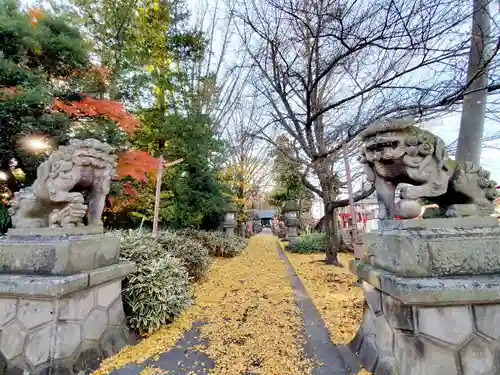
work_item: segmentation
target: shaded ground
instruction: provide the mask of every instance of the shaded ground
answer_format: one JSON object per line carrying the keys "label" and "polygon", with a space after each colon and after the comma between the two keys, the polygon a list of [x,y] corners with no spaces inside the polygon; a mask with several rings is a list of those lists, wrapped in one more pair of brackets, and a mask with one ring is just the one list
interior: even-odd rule
{"label": "shaded ground", "polygon": [[278,245],[278,251],[280,256],[286,263],[288,267],[288,274],[291,281],[297,303],[303,319],[305,339],[305,352],[310,358],[314,358],[320,364],[312,368],[312,375],[344,375],[357,374],[361,369],[361,367],[348,348],[344,345],[340,346],[334,345],[331,341],[329,333],[321,316],[307,292],[303,284],[282,248]]}
{"label": "shaded ground", "polygon": [[199,322],[195,322],[190,330],[186,331],[183,338],[179,339],[174,347],[167,351],[151,358],[140,364],[134,363],[130,363],[118,369],[111,371],[109,375],[135,375],[148,372],[160,374],[177,375],[193,374],[200,375],[209,374],[209,370],[213,368],[213,361],[196,348],[201,347],[206,347],[208,340],[200,338],[200,327],[205,323]]}
{"label": "shaded ground", "polygon": [[328,265],[323,262],[325,254],[295,254],[287,253],[288,258],[300,278],[313,302],[320,313],[330,333],[331,339],[336,343],[347,344],[353,339],[362,321],[363,305],[363,293],[361,288],[356,285],[357,278],[348,269],[348,263],[354,259],[353,255],[344,253],[338,254],[339,261],[345,266],[341,268]]}
{"label": "shaded ground", "polygon": [[[208,374],[211,369],[216,375],[252,375],[256,374],[277,375],[311,374],[316,375],[346,375],[357,374],[360,367],[346,347],[332,344],[324,322],[311,300],[304,286],[275,239],[268,231],[253,238],[245,254],[230,260],[218,260],[214,265],[209,280],[195,291],[197,299],[196,306],[187,314],[192,321],[198,321],[171,345],[161,343],[162,336],[169,333],[168,328],[142,341],[140,350],[142,358],[134,358],[134,348],[127,348],[119,361],[111,359],[110,363],[119,368],[112,370],[109,374],[118,375],[157,374],[180,375]],[[149,339],[159,354],[151,355],[144,361]],[[163,344],[165,350],[158,350]],[[99,374],[107,372],[100,370]]]}

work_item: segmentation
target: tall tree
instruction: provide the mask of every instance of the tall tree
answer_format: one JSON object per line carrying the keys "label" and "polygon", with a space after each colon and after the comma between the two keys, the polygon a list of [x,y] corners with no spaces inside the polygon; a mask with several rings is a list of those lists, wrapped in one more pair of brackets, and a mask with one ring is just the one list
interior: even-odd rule
{"label": "tall tree", "polygon": [[252,199],[256,191],[264,191],[269,185],[270,170],[269,166],[270,156],[270,149],[269,144],[251,136],[253,125],[260,120],[260,114],[255,103],[248,103],[241,98],[228,118],[230,122],[229,126],[225,127],[222,135],[226,144],[221,173],[222,179],[229,188],[232,200],[236,203],[238,211],[236,216],[238,224],[247,221],[246,209],[251,209]]}
{"label": "tall tree", "polygon": [[[452,0],[446,1],[426,0],[422,1],[388,0],[366,2],[329,0],[292,0],[286,3],[274,0],[242,0],[235,9],[239,34],[253,62],[254,70],[253,83],[268,108],[268,121],[256,132],[273,143],[276,142],[265,133],[270,127],[278,127],[287,133],[298,147],[295,160],[304,166],[303,183],[322,198],[326,214],[325,219],[326,233],[329,240],[326,256],[326,263],[338,264],[336,253],[339,247],[337,222],[332,214],[335,208],[349,202],[337,201],[341,184],[333,166],[339,162],[342,149],[348,144],[368,125],[387,116],[417,115],[421,118],[435,108],[447,108],[463,97],[464,80],[459,71],[451,71],[450,67],[463,65],[469,39],[460,34],[459,29],[470,17],[471,13],[467,6]],[[312,174],[319,182],[315,185],[308,178]],[[369,191],[360,194],[358,198],[370,195]]]}
{"label": "tall tree", "polygon": [[[480,164],[480,158],[483,141],[484,123],[485,124],[488,89],[488,70],[491,62],[490,55],[494,56],[496,52],[491,53],[487,50],[491,40],[490,13],[489,8],[492,0],[473,0],[473,6],[472,26],[467,79],[470,83],[466,90],[463,101],[460,128],[457,147],[456,159],[463,162],[468,161],[478,165]],[[496,48],[500,48],[500,38],[497,37],[497,43]]]}
{"label": "tall tree", "polygon": [[198,87],[198,91],[204,92],[203,100],[199,103],[204,113],[210,116],[213,120],[215,133],[224,138],[234,125],[234,112],[240,112],[241,106],[245,104],[245,91],[248,85],[249,71],[245,64],[248,58],[245,50],[241,50],[234,24],[234,14],[231,10],[232,1],[210,0],[197,0],[194,10],[193,18],[196,30],[203,33],[207,41],[205,57],[197,64],[192,66],[191,83],[192,87]]}
{"label": "tall tree", "polygon": [[[210,88],[210,77],[203,77],[196,68],[205,58],[206,41],[201,31],[188,26],[189,13],[181,0],[163,1],[121,0],[117,2],[105,0],[95,2],[84,0],[71,0],[70,6],[89,38],[95,45],[94,52],[98,61],[109,69],[109,89],[105,96],[118,99],[132,110],[141,121],[142,125],[132,141],[133,146],[154,156],[162,155],[166,159],[183,157],[184,162],[171,170],[163,177],[162,188],[171,198],[164,200],[160,214],[165,224],[176,227],[184,226],[215,225],[207,222],[218,220],[223,208],[220,188],[215,171],[216,167],[213,155],[219,153],[219,144],[214,137],[213,120],[203,108],[206,102],[211,102],[214,94]],[[138,207],[132,207],[136,213],[150,217],[146,203],[142,210]],[[151,192],[154,190],[135,186],[136,191]]]}

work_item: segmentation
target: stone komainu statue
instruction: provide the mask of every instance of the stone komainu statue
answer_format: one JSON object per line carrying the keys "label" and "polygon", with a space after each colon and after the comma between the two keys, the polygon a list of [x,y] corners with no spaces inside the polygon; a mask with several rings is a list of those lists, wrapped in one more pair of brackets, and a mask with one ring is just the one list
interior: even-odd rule
{"label": "stone komainu statue", "polygon": [[[406,118],[397,120],[386,120],[373,124],[359,135],[364,144],[361,148],[359,160],[364,166],[368,179],[374,183],[379,204],[379,219],[392,219],[396,215],[405,218],[414,218],[420,215],[421,207],[418,200],[424,199],[437,204],[440,208],[437,216],[457,217],[466,216],[488,216],[493,213],[497,194],[495,181],[490,180],[490,172],[469,163],[460,164],[449,158],[443,140],[431,133],[415,126],[414,120]],[[396,206],[395,191],[399,184],[409,184],[401,188],[401,199]]]}
{"label": "stone komainu statue", "polygon": [[[94,139],[88,139],[82,140],[76,139],[70,141],[69,146],[61,146],[54,152],[37,168],[37,178],[32,186],[22,189],[14,194],[9,212],[12,217],[13,226],[17,228],[64,227],[81,226],[88,207],[88,225],[102,225],[101,217],[104,209],[106,195],[109,193],[111,179],[115,173],[117,157],[114,153],[114,148],[107,144]],[[88,192],[88,206],[85,205],[83,192]]]}

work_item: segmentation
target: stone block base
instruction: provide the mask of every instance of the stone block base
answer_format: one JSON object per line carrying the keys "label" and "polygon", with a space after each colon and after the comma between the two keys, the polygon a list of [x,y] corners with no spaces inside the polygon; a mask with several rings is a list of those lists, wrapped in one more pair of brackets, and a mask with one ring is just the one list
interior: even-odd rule
{"label": "stone block base", "polygon": [[61,228],[10,229],[5,239],[0,240],[0,272],[10,274],[14,273],[32,275],[49,275],[64,276],[71,275],[116,264],[119,260],[119,237],[106,233],[102,233],[102,227],[83,227]]}
{"label": "stone block base", "polygon": [[[351,270],[364,280],[363,285],[365,300],[363,322],[355,338],[350,344],[351,350],[357,354],[363,366],[376,375],[388,374],[399,375],[495,375],[500,373],[500,276],[462,276],[454,278],[403,278],[359,261],[355,261],[351,266]],[[418,294],[419,289],[424,293]]]}
{"label": "stone block base", "polygon": [[135,265],[130,262],[123,262],[118,264],[71,276],[52,276],[0,275],[0,374],[50,374],[88,374],[99,365],[101,358],[113,355],[126,345],[130,337],[125,322],[121,293],[121,280],[134,269]]}
{"label": "stone block base", "polygon": [[496,218],[488,217],[486,218],[434,219],[416,220],[392,220],[380,221],[378,230],[364,234],[365,251],[371,263],[401,276],[410,277],[434,277],[479,274],[493,274],[500,273],[500,227]]}

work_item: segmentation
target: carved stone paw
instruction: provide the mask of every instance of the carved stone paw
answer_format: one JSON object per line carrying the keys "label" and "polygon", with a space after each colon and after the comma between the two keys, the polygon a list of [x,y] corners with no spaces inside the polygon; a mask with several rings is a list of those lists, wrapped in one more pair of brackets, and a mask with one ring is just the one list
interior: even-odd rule
{"label": "carved stone paw", "polygon": [[398,200],[396,208],[397,215],[405,219],[412,219],[416,218],[420,215],[422,211],[422,207],[416,200],[403,199],[399,201]]}
{"label": "carved stone paw", "polygon": [[58,227],[69,228],[77,226],[81,224],[84,217],[87,209],[86,205],[79,203],[68,203],[64,208],[60,209],[54,209],[49,217],[49,223],[50,227]]}

